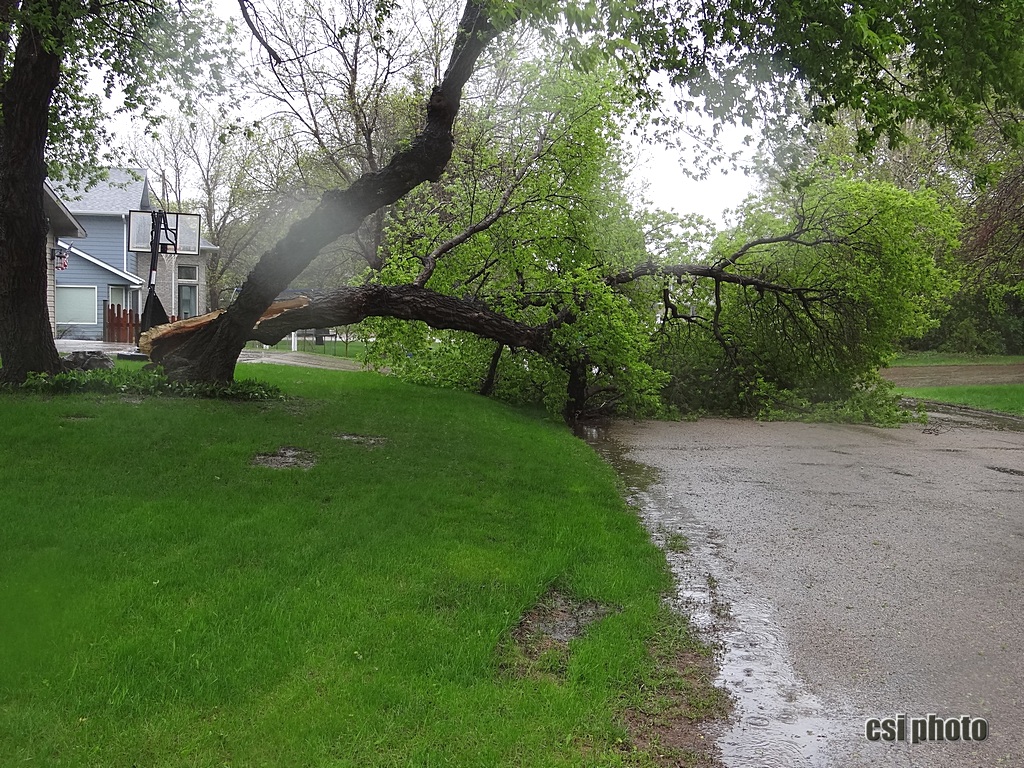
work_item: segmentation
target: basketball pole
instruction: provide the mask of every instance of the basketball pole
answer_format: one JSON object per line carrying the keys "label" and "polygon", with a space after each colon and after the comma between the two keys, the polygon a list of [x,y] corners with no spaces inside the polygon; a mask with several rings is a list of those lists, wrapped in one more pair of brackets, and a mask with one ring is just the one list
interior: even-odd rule
{"label": "basketball pole", "polygon": [[167,229],[166,214],[162,209],[152,212],[152,224],[150,246],[151,259],[147,297],[140,322],[140,335],[156,326],[168,323],[169,318],[156,293],[156,278],[161,245],[162,233]]}

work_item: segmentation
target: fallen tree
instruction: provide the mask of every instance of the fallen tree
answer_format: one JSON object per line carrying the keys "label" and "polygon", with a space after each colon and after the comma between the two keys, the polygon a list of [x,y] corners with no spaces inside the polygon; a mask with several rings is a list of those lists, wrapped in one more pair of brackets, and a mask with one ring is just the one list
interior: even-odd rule
{"label": "fallen tree", "polygon": [[[952,244],[956,224],[929,192],[909,193],[885,184],[835,179],[809,187],[795,196],[752,204],[751,224],[760,234],[745,236],[742,225],[729,242],[711,250],[701,263],[662,263],[652,257],[627,269],[615,268],[600,250],[588,251],[591,262],[577,274],[559,276],[542,267],[529,276],[521,272],[511,275],[501,259],[488,257],[489,272],[473,269],[474,292],[459,297],[425,286],[433,277],[448,285],[468,268],[455,245],[469,247],[502,217],[491,212],[408,265],[414,281],[389,286],[378,282],[310,293],[272,306],[244,332],[244,339],[274,344],[292,331],[308,328],[354,325],[372,317],[419,322],[437,331],[467,333],[495,343],[485,361],[465,359],[463,367],[480,366],[478,391],[489,394],[494,388],[503,351],[526,350],[561,373],[550,383],[561,388],[557,407],[570,423],[598,407],[612,408],[630,393],[661,387],[656,369],[672,370],[671,362],[653,360],[643,351],[670,325],[699,330],[725,356],[723,361],[689,359],[695,368],[707,363],[729,372],[737,387],[809,388],[826,397],[840,397],[884,361],[895,340],[924,332],[948,282],[935,265],[935,255]],[[142,346],[157,363],[173,359],[182,345],[222,320],[222,312],[153,329],[143,337]],[[438,347],[433,338],[421,338],[421,347],[401,351],[388,367],[401,366],[408,352],[428,358]],[[506,238],[504,246],[516,252],[527,245]],[[530,226],[510,229],[530,238],[536,231]],[[504,210],[511,196],[502,193],[496,210]]]}
{"label": "fallen tree", "polygon": [[[463,10],[445,76],[429,96],[424,129],[382,169],[364,174],[345,188],[326,191],[314,213],[292,226],[287,235],[263,256],[226,312],[212,322],[193,329],[163,361],[169,375],[176,379],[224,381],[232,379],[237,356],[267,307],[326,246],[356,229],[366,217],[401,199],[421,183],[438,179],[452,155],[453,130],[463,91],[482,53],[501,31],[521,18],[565,38],[574,60],[592,68],[599,61],[613,62],[619,85],[632,93],[634,107],[657,103],[647,76],[652,69],[663,72],[671,84],[694,89],[704,110],[736,121],[758,112],[738,82],[766,82],[757,92],[785,115],[791,95],[811,101],[810,118],[827,120],[847,109],[860,109],[865,125],[858,138],[862,150],[884,136],[898,139],[908,118],[928,120],[948,126],[953,136],[963,140],[978,114],[977,103],[1024,104],[1024,77],[1004,62],[1016,60],[1024,46],[1015,31],[1021,22],[1020,9],[998,2],[982,9],[932,5],[895,8],[870,3],[852,19],[843,6],[806,8],[801,3],[774,4],[770,14],[758,3],[705,4],[681,9],[656,2],[599,4],[497,3],[469,0]],[[444,304],[439,297],[409,290],[400,297],[367,285],[323,300],[339,317],[379,311],[390,301],[398,312],[419,302],[421,309],[447,316],[465,310],[472,314],[461,324],[501,323],[472,305]],[[273,35],[265,35],[252,0],[239,0],[243,16],[275,68],[302,64],[273,50]],[[780,65],[771,72],[762,67],[766,54]],[[961,30],[939,38],[933,29]],[[708,274],[719,288],[727,280]],[[421,276],[411,282],[422,289],[426,279]],[[963,23],[969,11],[973,23]]]}

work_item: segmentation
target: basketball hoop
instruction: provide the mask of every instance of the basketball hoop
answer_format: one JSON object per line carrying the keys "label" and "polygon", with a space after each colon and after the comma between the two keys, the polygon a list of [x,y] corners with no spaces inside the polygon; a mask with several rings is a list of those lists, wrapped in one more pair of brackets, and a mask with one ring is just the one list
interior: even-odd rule
{"label": "basketball hoop", "polygon": [[156,276],[160,254],[195,255],[199,253],[200,227],[201,217],[197,214],[169,213],[158,211],[129,211],[129,250],[140,253],[149,252],[151,257],[147,297],[140,322],[140,332],[144,333],[155,326],[169,323],[169,318],[156,293]]}
{"label": "basketball hoop", "polygon": [[200,250],[200,238],[201,218],[200,214],[182,213],[168,213],[161,211],[151,211],[131,210],[129,214],[129,251],[140,253],[151,253],[152,247],[153,217],[158,213],[164,217],[160,232],[158,254],[198,255]]}

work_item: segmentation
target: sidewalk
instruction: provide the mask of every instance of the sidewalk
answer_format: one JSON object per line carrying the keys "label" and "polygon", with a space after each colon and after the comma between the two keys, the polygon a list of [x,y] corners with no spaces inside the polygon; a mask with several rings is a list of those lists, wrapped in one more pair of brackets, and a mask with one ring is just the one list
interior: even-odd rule
{"label": "sidewalk", "polygon": [[107,342],[88,340],[57,339],[55,342],[58,353],[64,354],[75,351],[100,351],[112,356],[119,352],[138,352],[136,344]]}
{"label": "sidewalk", "polygon": [[[237,362],[244,363],[268,363],[328,369],[361,371],[366,369],[361,363],[350,359],[339,358],[328,355],[256,349],[243,349]],[[55,342],[59,353],[64,354],[75,351],[101,351],[114,358],[120,352],[138,352],[134,344],[81,340],[60,339]]]}

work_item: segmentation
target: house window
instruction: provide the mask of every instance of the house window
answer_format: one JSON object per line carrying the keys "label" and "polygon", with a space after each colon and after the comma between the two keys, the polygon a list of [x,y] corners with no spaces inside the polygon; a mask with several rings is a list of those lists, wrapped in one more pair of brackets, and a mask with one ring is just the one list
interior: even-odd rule
{"label": "house window", "polygon": [[128,289],[124,286],[109,286],[109,306],[119,306],[125,309],[130,308],[128,297]]}
{"label": "house window", "polygon": [[84,324],[93,325],[97,324],[97,290],[95,286],[57,286],[55,297],[55,307],[56,323],[61,324]]}
{"label": "house window", "polygon": [[177,265],[176,270],[178,284],[177,289],[177,314],[179,319],[185,319],[199,315],[198,294],[198,285],[199,269],[197,265],[186,265]]}
{"label": "house window", "polygon": [[178,313],[179,319],[185,319],[193,317],[198,314],[198,285],[178,284]]}

